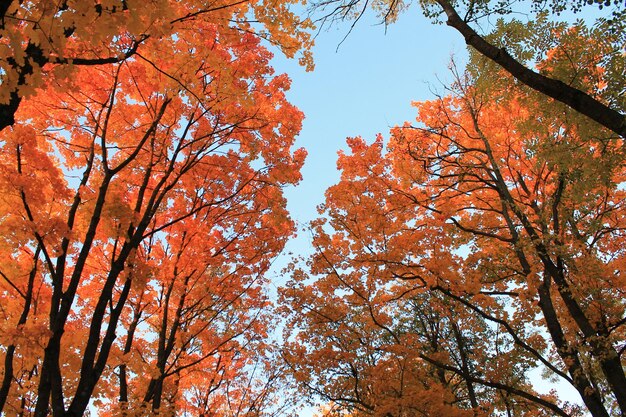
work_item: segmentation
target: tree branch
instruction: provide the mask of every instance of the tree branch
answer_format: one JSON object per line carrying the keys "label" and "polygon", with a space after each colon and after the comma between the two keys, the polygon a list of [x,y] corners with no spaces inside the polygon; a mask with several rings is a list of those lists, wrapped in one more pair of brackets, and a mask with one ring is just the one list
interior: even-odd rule
{"label": "tree branch", "polygon": [[435,0],[443,10],[447,17],[446,24],[462,34],[467,44],[473,47],[480,53],[500,66],[514,77],[529,87],[556,100],[561,102],[626,139],[626,116],[617,111],[612,109],[585,93],[558,80],[547,77],[528,68],[515,59],[503,48],[498,48],[486,40],[470,27],[458,14],[450,2],[446,0]]}

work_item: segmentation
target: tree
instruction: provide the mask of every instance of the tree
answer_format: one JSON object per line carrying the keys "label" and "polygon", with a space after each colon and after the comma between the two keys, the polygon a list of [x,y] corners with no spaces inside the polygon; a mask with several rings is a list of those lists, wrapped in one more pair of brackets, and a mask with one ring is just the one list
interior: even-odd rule
{"label": "tree", "polygon": [[[292,57],[299,51],[304,51],[301,60],[308,67],[312,66],[311,58],[306,49],[309,44],[308,34],[303,30],[310,24],[300,19],[289,10],[289,2],[260,2],[243,0],[227,1],[200,1],[150,0],[148,4],[134,0],[87,1],[73,0],[54,1],[50,0],[6,0],[0,6],[0,72],[3,86],[0,96],[0,130],[15,123],[14,116],[23,98],[29,96],[50,77],[61,80],[71,77],[76,67],[106,65],[122,62],[133,57],[141,59],[143,52],[152,49],[154,42],[172,42],[183,31],[208,22],[229,21],[242,32],[252,31],[267,38],[270,42],[278,46],[287,56]],[[255,31],[250,25],[250,20],[255,20],[265,27],[265,31]]]}
{"label": "tree", "polygon": [[[293,325],[302,332],[298,335],[289,334],[290,341],[285,346],[283,356],[296,380],[310,397],[314,395],[332,405],[326,415],[379,416],[490,416],[505,412],[509,415],[537,415],[538,405],[510,393],[518,390],[534,401],[552,406],[553,416],[562,410],[551,403],[550,397],[534,393],[524,375],[529,366],[503,335],[490,329],[483,319],[451,304],[438,294],[431,294],[414,289],[399,299],[386,298],[380,289],[368,291],[361,283],[368,280],[359,273],[343,275],[328,265],[318,282],[302,288],[294,287],[284,292],[293,304]],[[329,296],[330,287],[345,296]],[[496,356],[494,346],[502,353]]]}
{"label": "tree", "polygon": [[[111,42],[126,46],[141,43],[122,59],[71,67],[49,63],[40,68],[41,79],[18,86],[41,87],[27,96],[21,93],[14,124],[2,131],[0,162],[2,262],[0,269],[2,380],[0,387],[0,409],[5,415],[83,416],[90,405],[108,415],[208,415],[269,415],[275,410],[273,394],[281,382],[271,360],[272,348],[264,340],[271,327],[264,274],[294,228],[286,210],[281,187],[299,182],[305,150],[290,150],[303,115],[284,98],[290,82],[285,75],[275,76],[269,64],[271,53],[261,45],[262,28],[246,22],[256,11],[274,40],[290,51],[302,39],[288,12],[279,20],[265,14],[283,10],[288,4],[276,2],[266,11],[261,3],[195,5],[191,2],[160,2],[155,9],[121,1],[122,12],[110,2],[92,5],[105,16],[89,14],[95,22],[134,21],[140,28],[123,37],[113,23],[96,32],[82,20],[63,41],[68,50],[99,60],[104,52],[116,54]],[[67,2],[50,12],[49,2],[22,2],[4,11],[12,22],[21,13],[50,13],[53,27],[76,13],[83,2]],[[20,16],[20,33],[31,40],[40,27]],[[14,97],[15,84],[8,84],[2,89]],[[73,76],[55,74],[70,69]],[[95,41],[102,49],[87,47]]]}
{"label": "tree", "polygon": [[[576,388],[587,412],[594,416],[626,415],[624,359],[625,316],[623,271],[624,253],[624,143],[566,106],[547,103],[536,93],[501,80],[504,75],[478,71],[472,64],[469,72],[457,75],[455,84],[440,99],[416,104],[419,124],[393,128],[385,152],[381,136],[371,145],[359,138],[348,140],[351,154],[340,154],[341,182],[329,189],[321,211],[324,216],[313,225],[316,252],[309,261],[310,271],[296,269],[294,285],[284,293],[295,333],[288,335],[294,354],[288,355],[296,379],[312,385],[315,391],[352,410],[355,404],[381,404],[359,396],[359,387],[388,376],[389,368],[377,369],[375,375],[355,371],[350,376],[351,397],[328,393],[346,392],[339,377],[325,377],[330,372],[303,353],[322,348],[353,353],[360,344],[373,345],[372,352],[401,362],[407,354],[420,359],[422,372],[402,381],[417,387],[433,403],[428,376],[443,373],[441,381],[452,380],[451,374],[463,381],[463,397],[475,399],[464,403],[458,396],[439,397],[438,403],[489,415],[581,415],[578,409],[555,396],[536,393],[529,381],[529,370],[540,367],[549,377]],[[539,66],[555,71],[584,62],[556,50]],[[586,92],[603,89],[603,68],[593,64],[582,71]],[[564,32],[570,52],[580,45],[590,41],[569,29]],[[386,415],[375,407],[358,409],[367,415]],[[405,407],[388,415],[421,415]],[[339,362],[328,366],[337,373],[346,367]],[[428,324],[405,327],[406,319]],[[418,412],[437,415],[418,403]],[[314,339],[308,335],[326,326]],[[451,387],[439,384],[450,396]],[[428,312],[438,311],[437,322]],[[397,396],[384,392],[386,401]],[[422,311],[411,308],[417,302]]]}
{"label": "tree", "polygon": [[[572,84],[570,80],[534,67],[534,63],[544,60],[546,51],[553,49],[555,45],[546,45],[546,40],[551,38],[549,30],[542,39],[515,18],[505,22],[504,18],[512,14],[521,15],[530,14],[528,26],[534,26],[534,20],[544,20],[547,10],[557,14],[566,11],[578,12],[593,5],[612,7],[612,12],[597,21],[596,28],[599,42],[616,42],[606,58],[619,61],[617,82],[624,77],[623,51],[626,41],[624,34],[625,11],[623,1],[609,1],[532,1],[527,4],[503,1],[463,1],[435,0],[431,2],[419,2],[424,14],[438,23],[442,17],[446,24],[461,34],[467,44],[484,57],[506,71],[518,81],[542,94],[568,106],[622,137],[626,137],[626,121],[624,97],[621,92],[619,102],[608,101],[603,97],[594,96]],[[392,23],[412,2],[389,0],[375,1],[362,3],[354,0],[323,0],[311,2],[311,8],[322,16],[317,19],[324,23],[340,20],[358,20],[365,12],[369,3],[379,13],[385,24]],[[490,33],[481,33],[480,26],[494,27],[490,21],[485,22],[485,16],[500,16],[497,23],[498,29]],[[531,57],[518,53],[520,46],[526,49],[536,49],[537,55]]]}

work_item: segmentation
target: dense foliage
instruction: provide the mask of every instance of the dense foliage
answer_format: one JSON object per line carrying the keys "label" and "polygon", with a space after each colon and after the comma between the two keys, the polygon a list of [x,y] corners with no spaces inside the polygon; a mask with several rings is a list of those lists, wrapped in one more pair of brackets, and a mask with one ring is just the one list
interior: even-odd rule
{"label": "dense foliage", "polygon": [[2,380],[0,387],[0,409],[4,415],[81,416],[93,409],[100,415],[268,415],[280,409],[274,394],[280,385],[278,369],[266,337],[271,328],[264,273],[293,231],[281,187],[299,182],[305,151],[290,149],[301,126],[302,114],[284,98],[290,82],[286,75],[275,75],[269,62],[272,55],[260,42],[266,38],[291,55],[306,46],[307,37],[287,2],[122,1],[16,1],[3,2],[1,35],[2,123],[0,166],[1,265],[0,269]]}
{"label": "dense foliage", "polygon": [[[311,20],[299,18],[291,0],[93,0],[13,0],[0,3],[0,361],[0,414],[8,416],[149,416],[265,416],[282,414],[299,400],[325,401],[321,414],[361,416],[626,416],[625,199],[626,26],[622,1],[531,1],[527,2],[435,0],[418,4],[425,15],[456,30],[471,48],[471,58],[463,71],[452,65],[453,81],[437,99],[416,103],[417,121],[393,128],[389,139],[348,139],[349,151],[339,155],[340,182],[328,190],[318,218],[311,225],[314,255],[288,267],[291,280],[280,292],[282,318],[269,298],[267,271],[294,232],[282,188],[298,183],[306,151],[292,149],[304,115],[285,98],[291,80],[273,72],[268,44],[311,69]],[[309,3],[319,23],[358,18],[371,6],[390,24],[411,2],[330,0]],[[585,13],[598,9],[609,10],[595,21],[556,22],[559,13]],[[545,386],[568,386],[579,396],[573,403]],[[301,399],[285,388],[293,382],[300,388]]]}

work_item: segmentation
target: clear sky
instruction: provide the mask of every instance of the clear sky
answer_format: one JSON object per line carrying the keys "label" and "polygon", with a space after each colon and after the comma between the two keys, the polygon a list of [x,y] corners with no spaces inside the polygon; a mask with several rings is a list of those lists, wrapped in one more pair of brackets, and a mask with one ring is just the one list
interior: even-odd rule
{"label": "clear sky", "polygon": [[451,55],[463,60],[466,55],[464,41],[458,33],[444,25],[435,25],[421,15],[419,8],[413,7],[400,16],[397,22],[386,27],[380,24],[380,19],[371,12],[364,16],[349,34],[350,22],[337,24],[317,36],[314,51],[315,71],[307,73],[295,62],[277,56],[273,63],[277,72],[286,72],[292,78],[292,86],[288,96],[291,102],[303,111],[306,118],[296,146],[305,147],[309,153],[303,172],[304,181],[296,188],[288,190],[289,207],[293,217],[300,222],[310,221],[315,215],[315,206],[322,202],[324,190],[337,181],[336,161],[337,151],[345,146],[346,136],[361,136],[371,142],[377,133],[387,134],[389,128],[415,118],[416,113],[411,106],[412,101],[433,98],[432,89],[442,90],[437,77],[446,79]]}
{"label": "clear sky", "polygon": [[[338,23],[318,35],[314,49],[315,71],[307,73],[293,60],[288,60],[276,53],[273,65],[277,73],[287,73],[292,79],[291,89],[287,95],[290,101],[305,113],[305,121],[295,147],[307,148],[308,156],[303,171],[303,180],[300,185],[286,191],[292,217],[302,225],[316,217],[316,206],[323,202],[324,191],[338,180],[339,174],[336,170],[337,151],[345,147],[346,137],[361,136],[370,143],[378,132],[388,137],[389,128],[415,119],[416,113],[410,102],[434,99],[433,90],[441,92],[442,82],[450,78],[448,66],[452,58],[461,63],[467,60],[466,45],[461,35],[444,24],[434,24],[423,16],[418,5],[414,4],[401,15],[397,22],[385,27],[370,9],[349,34],[350,22]],[[600,12],[592,8],[577,16],[565,11],[559,18],[572,20],[584,17],[596,17]]]}

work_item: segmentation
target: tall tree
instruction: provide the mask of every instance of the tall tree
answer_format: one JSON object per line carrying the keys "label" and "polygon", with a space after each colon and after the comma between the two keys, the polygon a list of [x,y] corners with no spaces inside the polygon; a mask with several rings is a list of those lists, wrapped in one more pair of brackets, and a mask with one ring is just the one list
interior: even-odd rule
{"label": "tall tree", "polygon": [[[573,387],[579,394],[584,410],[594,416],[626,415],[624,359],[625,346],[624,261],[624,143],[566,106],[547,103],[535,92],[502,81],[502,74],[482,73],[472,70],[457,77],[448,94],[436,100],[417,104],[418,124],[394,128],[385,152],[381,136],[371,145],[359,138],[348,140],[351,154],[340,154],[338,165],[342,172],[341,182],[328,190],[322,219],[314,224],[314,242],[318,250],[310,261],[310,271],[297,270],[293,287],[285,291],[296,334],[288,335],[294,354],[287,355],[297,378],[350,410],[368,399],[360,388],[379,377],[361,372],[349,373],[351,397],[327,393],[346,391],[341,378],[324,376],[330,372],[305,359],[307,349],[329,349],[350,354],[361,344],[368,344],[376,355],[388,355],[396,361],[404,360],[407,349],[431,375],[452,374],[464,381],[466,403],[453,395],[438,402],[482,415],[580,415],[581,411],[552,395],[537,394],[529,382],[529,370],[540,367],[552,378]],[[602,91],[604,70],[591,62],[579,74],[588,92]],[[540,66],[556,71],[571,68],[572,57],[556,50]],[[419,374],[405,379],[434,401],[429,391],[434,382]],[[388,415],[437,415],[414,399],[418,411],[402,410]],[[386,415],[377,408],[382,400],[357,409],[368,415]],[[568,42],[588,45],[589,39],[567,29]],[[441,313],[449,311],[444,321],[423,318],[428,310]],[[402,325],[407,318],[431,324],[407,329]],[[334,323],[313,339],[308,335],[325,323]],[[417,296],[425,306],[418,312],[409,308]],[[391,368],[387,365],[376,371],[386,377]],[[337,363],[329,367],[336,372],[348,366]],[[430,327],[429,336],[420,336],[423,327]],[[391,393],[383,393],[385,399],[398,397]]]}
{"label": "tall tree", "polygon": [[[276,373],[268,359],[272,349],[262,341],[270,328],[263,275],[294,229],[285,207],[281,187],[298,182],[305,152],[291,149],[303,115],[284,98],[290,80],[284,75],[275,76],[269,62],[271,55],[261,44],[262,29],[247,22],[255,11],[273,39],[287,49],[300,44],[301,36],[288,13],[278,20],[262,13],[278,13],[288,5],[277,1],[269,11],[261,3],[223,3],[163,2],[153,8],[123,2],[121,13],[112,2],[89,5],[83,2],[19,3],[4,16],[44,10],[56,26],[67,13],[83,6],[96,23],[93,6],[112,19],[119,14],[150,32],[131,56],[97,65],[42,67],[39,89],[21,101],[14,124],[2,131],[0,163],[2,264],[0,271],[2,373],[0,408],[6,415],[83,416],[91,405],[115,415],[200,415],[208,410],[226,415],[261,415],[271,412]],[[65,41],[69,49],[98,58],[102,52],[115,53],[109,42],[136,43],[132,34],[119,35],[118,26],[77,23],[75,30]],[[74,33],[87,33],[103,50],[73,40]],[[20,17],[23,33],[31,39],[39,28]],[[50,75],[47,71],[71,69],[73,77]],[[12,95],[16,85],[8,83],[2,90]],[[28,41],[13,36],[18,47]]]}

